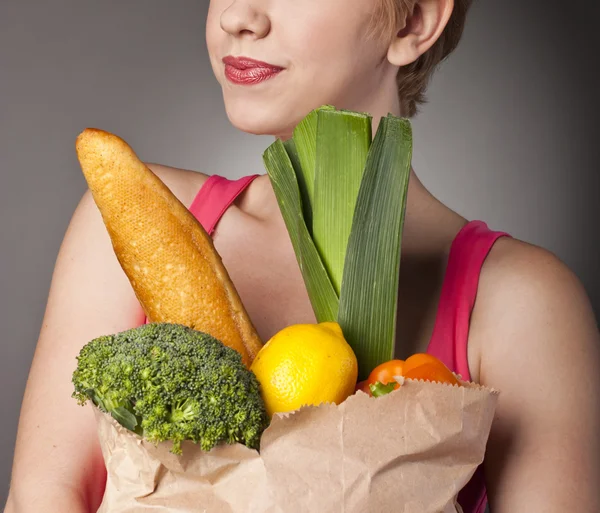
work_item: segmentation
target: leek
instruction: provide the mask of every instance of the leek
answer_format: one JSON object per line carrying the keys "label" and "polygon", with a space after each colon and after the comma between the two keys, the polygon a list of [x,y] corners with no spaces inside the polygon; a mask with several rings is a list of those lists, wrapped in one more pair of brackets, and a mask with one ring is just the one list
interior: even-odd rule
{"label": "leek", "polygon": [[314,191],[316,157],[317,135],[318,112],[324,110],[333,110],[333,106],[325,105],[310,112],[295,128],[293,134],[293,138],[286,141],[286,148],[290,157],[295,164],[296,176],[299,184],[303,205],[304,218],[308,229],[312,235],[313,225],[312,221],[313,217],[312,210]]}
{"label": "leek", "polygon": [[395,345],[401,243],[412,154],[412,136],[410,123],[405,119],[389,116],[382,119],[369,153],[352,223],[352,230],[347,249],[339,307],[338,320],[346,338],[356,354],[359,364],[359,379],[366,379],[370,371],[378,365],[393,358]]}
{"label": "leek", "polygon": [[316,318],[320,322],[335,321],[337,317],[338,299],[309,233],[303,218],[300,192],[293,165],[281,140],[277,140],[263,153],[263,160],[267,171],[298,262]]}
{"label": "leek", "polygon": [[312,207],[309,192],[309,186],[306,181],[306,177],[302,171],[302,167],[300,161],[295,141],[293,138],[282,141],[292,164],[298,184],[301,201],[303,218],[310,234],[312,227]]}
{"label": "leek", "polygon": [[340,294],[346,248],[351,229],[352,218],[368,152],[371,142],[371,117],[365,114],[335,110],[319,110],[318,118],[313,215],[313,239],[321,256],[337,294]]}
{"label": "leek", "polygon": [[412,134],[409,120],[389,115],[381,119],[376,135],[372,141],[371,115],[336,109],[328,105],[311,112],[296,128],[292,138],[284,143],[278,140],[268,147],[263,157],[318,322],[335,320],[340,323],[345,337],[354,350],[359,363],[359,378],[364,380],[374,367],[394,357],[401,243],[412,154]]}

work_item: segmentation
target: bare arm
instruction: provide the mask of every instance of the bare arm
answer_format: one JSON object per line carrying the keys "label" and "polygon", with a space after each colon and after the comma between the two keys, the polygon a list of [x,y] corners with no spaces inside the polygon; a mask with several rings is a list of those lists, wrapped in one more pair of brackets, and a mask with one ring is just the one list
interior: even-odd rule
{"label": "bare arm", "polygon": [[472,323],[473,335],[481,341],[480,381],[501,391],[497,411],[489,441],[485,467],[491,513],[560,512],[594,513],[600,511],[600,443],[600,338],[596,322],[587,297],[579,281],[560,261],[546,251],[515,241],[505,241],[484,269]]}
{"label": "bare arm", "polygon": [[[108,234],[90,194],[86,193],[75,213],[61,247],[55,268],[46,310],[23,401],[16,443],[10,492],[5,513],[51,513],[55,512],[88,513],[96,511],[102,499],[105,480],[105,469],[97,438],[95,420],[90,407],[80,407],[71,396],[73,389],[71,377],[76,365],[75,358],[84,344],[95,337],[119,332],[141,324],[144,320],[143,312],[127,278],[116,259]],[[206,178],[200,173],[147,164],[187,207]]]}
{"label": "bare arm", "polygon": [[105,470],[96,435],[94,418],[89,407],[81,407],[71,398],[72,388],[71,376],[76,364],[75,358],[82,346],[92,338],[130,328],[143,320],[143,312],[113,252],[109,237],[96,207],[89,193],[84,196],[73,217],[57,258],[46,310],[23,401],[17,438],[7,513],[65,512],[82,513],[96,510],[102,498]]}

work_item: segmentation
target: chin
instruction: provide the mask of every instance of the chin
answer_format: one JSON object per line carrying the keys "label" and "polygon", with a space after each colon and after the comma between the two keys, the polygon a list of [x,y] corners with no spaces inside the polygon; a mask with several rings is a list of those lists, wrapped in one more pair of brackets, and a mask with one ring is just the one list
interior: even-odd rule
{"label": "chin", "polygon": [[229,99],[225,98],[225,108],[229,120],[234,127],[244,132],[256,135],[268,135],[276,137],[285,138],[290,136],[295,126],[302,118],[297,119],[289,111],[278,106],[276,102],[268,100],[264,102],[260,102],[247,99]]}

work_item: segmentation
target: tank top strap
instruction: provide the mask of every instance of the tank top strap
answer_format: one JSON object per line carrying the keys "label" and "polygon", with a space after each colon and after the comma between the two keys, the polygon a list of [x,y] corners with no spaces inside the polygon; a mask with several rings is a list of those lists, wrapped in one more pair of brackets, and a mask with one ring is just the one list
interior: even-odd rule
{"label": "tank top strap", "polygon": [[[504,232],[492,231],[483,221],[471,221],[460,230],[452,243],[439,302],[438,310],[433,332],[427,352],[439,358],[453,371],[461,375],[463,379],[470,380],[467,347],[470,319],[476,298],[480,275],[484,262],[495,242],[501,237],[510,235]],[[470,480],[458,495],[458,502],[465,513],[484,513],[487,502],[486,484],[483,466],[479,465]]]}
{"label": "tank top strap", "polygon": [[440,297],[433,333],[429,343],[428,352],[440,358],[447,366],[467,380],[471,380],[467,357],[467,347],[470,319],[475,302],[481,270],[486,258],[494,244],[501,236],[511,236],[504,232],[490,230],[485,222],[479,221],[469,221],[459,232],[452,243]]}
{"label": "tank top strap", "polygon": [[232,180],[219,175],[210,175],[201,187],[189,208],[190,211],[203,227],[208,234],[212,235],[218,222],[229,207],[235,200],[250,184],[256,178],[261,175],[255,174]]}

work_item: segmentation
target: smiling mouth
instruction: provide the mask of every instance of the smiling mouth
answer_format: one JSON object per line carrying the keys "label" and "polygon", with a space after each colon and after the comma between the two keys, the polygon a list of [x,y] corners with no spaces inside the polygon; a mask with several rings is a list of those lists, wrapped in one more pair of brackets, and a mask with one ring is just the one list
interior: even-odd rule
{"label": "smiling mouth", "polygon": [[260,83],[272,78],[281,72],[284,68],[246,57],[238,57],[228,56],[223,59],[225,66],[225,76],[231,83],[242,85],[252,85]]}

